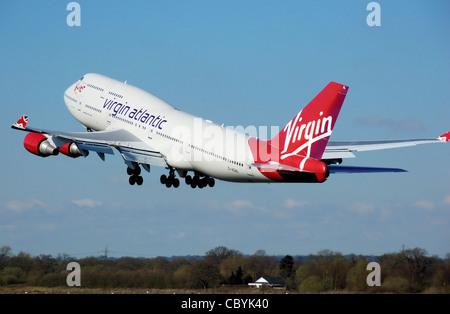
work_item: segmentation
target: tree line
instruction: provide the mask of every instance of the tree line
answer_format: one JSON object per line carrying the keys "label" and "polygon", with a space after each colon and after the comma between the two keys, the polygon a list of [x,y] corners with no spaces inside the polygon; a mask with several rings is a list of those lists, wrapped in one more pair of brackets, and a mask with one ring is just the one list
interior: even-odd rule
{"label": "tree line", "polygon": [[[450,253],[444,259],[437,256],[428,256],[426,250],[419,248],[409,249],[394,253],[389,253],[376,257],[370,257],[352,254],[343,256],[339,251],[323,250],[311,255],[294,257],[289,255],[283,257],[269,256],[263,250],[259,250],[252,255],[245,255],[238,251],[221,246],[211,249],[203,257],[164,258],[166,257],[146,258],[123,257],[112,259],[97,257],[74,258],[66,254],[33,256],[24,252],[13,255],[10,246],[2,246],[0,250],[0,286],[19,284],[34,286],[56,287],[66,285],[66,279],[69,273],[66,269],[68,263],[75,261],[81,265],[81,285],[86,288],[142,288],[165,289],[209,289],[227,285],[240,286],[253,282],[262,276],[281,277],[287,283],[286,290],[302,292],[346,291],[370,293],[376,292],[419,293],[423,292],[450,293]],[[366,269],[368,262],[377,261],[381,267],[381,287],[368,287],[366,279],[370,272]]]}

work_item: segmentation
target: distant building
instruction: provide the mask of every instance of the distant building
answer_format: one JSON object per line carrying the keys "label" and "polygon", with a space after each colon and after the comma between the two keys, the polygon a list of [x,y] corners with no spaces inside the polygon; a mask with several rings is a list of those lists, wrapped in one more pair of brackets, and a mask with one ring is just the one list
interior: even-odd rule
{"label": "distant building", "polygon": [[281,287],[286,287],[286,283],[285,282],[282,278],[278,277],[274,277],[262,276],[264,277],[260,277],[256,282],[252,283],[248,283],[249,286],[255,286],[258,288],[262,287],[263,286],[269,286],[278,288]]}

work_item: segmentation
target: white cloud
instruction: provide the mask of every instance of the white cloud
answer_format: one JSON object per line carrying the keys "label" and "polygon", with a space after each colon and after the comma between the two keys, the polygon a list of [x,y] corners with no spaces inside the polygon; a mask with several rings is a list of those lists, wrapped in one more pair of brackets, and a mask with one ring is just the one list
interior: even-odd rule
{"label": "white cloud", "polygon": [[434,209],[435,205],[433,202],[426,200],[419,200],[412,204],[412,206],[417,207],[422,209],[427,210],[429,211]]}
{"label": "white cloud", "polygon": [[250,211],[255,210],[261,213],[264,213],[268,211],[266,207],[264,206],[260,206],[255,204],[250,201],[237,199],[227,203],[223,206],[230,212],[236,214],[243,214]]}
{"label": "white cloud", "polygon": [[283,207],[288,208],[299,208],[304,206],[307,202],[305,201],[297,201],[290,198],[287,198],[283,204]]}
{"label": "white cloud", "polygon": [[351,204],[350,210],[360,215],[363,215],[368,214],[374,211],[375,207],[375,205],[371,203],[365,203],[357,202],[352,205]]}
{"label": "white cloud", "polygon": [[201,204],[208,209],[208,211],[212,209],[218,209],[220,207],[218,201],[214,199],[204,199],[200,200]]}
{"label": "white cloud", "polygon": [[17,229],[17,226],[15,225],[0,225],[0,231],[4,230],[7,231],[12,231]]}
{"label": "white cloud", "polygon": [[46,223],[48,224],[39,224],[37,227],[39,231],[51,231],[55,230],[55,225],[50,223]]}
{"label": "white cloud", "polygon": [[73,203],[80,207],[89,207],[93,208],[94,207],[101,206],[103,202],[91,199],[81,199],[79,200],[73,200],[72,203]]}
{"label": "white cloud", "polygon": [[249,208],[253,207],[253,205],[250,201],[246,200],[234,200],[234,201],[227,203],[226,206],[229,209],[236,209]]}
{"label": "white cloud", "polygon": [[48,206],[44,202],[37,200],[22,201],[20,200],[14,200],[12,201],[8,201],[4,203],[6,208],[10,210],[14,211],[18,213],[22,212],[24,210],[32,209],[38,207],[42,208]]}
{"label": "white cloud", "polygon": [[450,195],[449,195],[445,198],[444,202],[445,204],[450,206]]}
{"label": "white cloud", "polygon": [[180,240],[186,237],[186,233],[184,232],[179,232],[174,234],[173,235],[172,233],[171,238],[175,239]]}
{"label": "white cloud", "polygon": [[225,204],[226,209],[230,212],[236,214],[241,214],[243,213],[245,209],[250,209],[254,206],[253,205],[250,201],[244,200],[235,200]]}

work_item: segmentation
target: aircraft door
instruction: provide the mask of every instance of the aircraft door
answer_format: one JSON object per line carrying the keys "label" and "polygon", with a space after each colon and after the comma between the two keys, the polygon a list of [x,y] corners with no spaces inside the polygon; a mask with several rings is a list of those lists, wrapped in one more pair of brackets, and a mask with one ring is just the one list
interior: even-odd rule
{"label": "aircraft door", "polygon": [[254,168],[250,165],[249,164],[245,164],[244,167],[246,167],[247,176],[248,175],[253,177],[254,176],[253,171],[252,169]]}

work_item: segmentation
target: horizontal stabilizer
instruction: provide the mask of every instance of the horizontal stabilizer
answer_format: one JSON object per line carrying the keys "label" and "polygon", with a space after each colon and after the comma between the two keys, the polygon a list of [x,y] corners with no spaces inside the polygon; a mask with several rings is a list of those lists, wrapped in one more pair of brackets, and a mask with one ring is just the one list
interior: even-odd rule
{"label": "horizontal stabilizer", "polygon": [[406,170],[397,168],[390,168],[368,167],[346,166],[341,166],[329,165],[328,168],[331,174],[332,173],[365,173],[386,172],[407,172]]}

